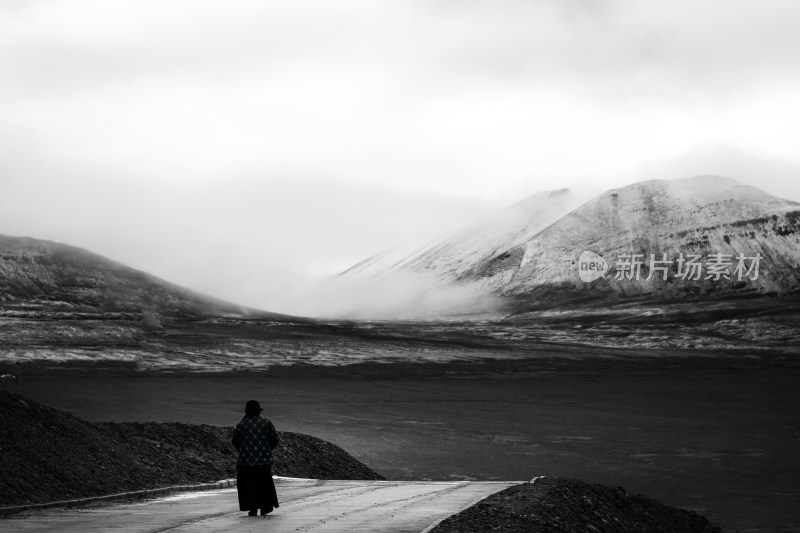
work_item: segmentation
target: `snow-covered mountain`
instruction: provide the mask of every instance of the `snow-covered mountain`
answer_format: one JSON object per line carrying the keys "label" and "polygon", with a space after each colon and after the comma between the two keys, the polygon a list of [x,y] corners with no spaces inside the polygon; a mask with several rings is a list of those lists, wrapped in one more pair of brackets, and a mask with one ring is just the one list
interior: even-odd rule
{"label": "snow-covered mountain", "polygon": [[[668,297],[716,293],[784,293],[800,290],[800,204],[775,197],[753,187],[742,185],[729,178],[703,176],[688,179],[647,181],[603,193],[524,242],[506,249],[459,278],[461,283],[475,283],[492,292],[507,295],[530,295],[558,289],[627,294],[657,294]],[[580,256],[585,250],[603,258],[609,269],[605,275],[588,282],[580,278]]]}
{"label": "snow-covered mountain", "polygon": [[[513,301],[515,306],[556,305],[574,300],[639,294],[667,298],[703,295],[784,294],[800,291],[800,204],[770,195],[725,177],[705,176],[684,179],[646,181],[606,192],[578,207],[569,191],[556,191],[538,194],[510,208],[490,220],[429,245],[405,257],[375,256],[349,269],[331,283],[350,288],[371,285],[373,289],[352,300],[356,308],[406,309],[407,314],[424,314],[437,294],[450,295],[431,312],[437,313],[460,312],[495,307]],[[394,301],[378,288],[391,286],[412,288],[398,291]],[[580,271],[601,268],[602,272],[584,272]]]}

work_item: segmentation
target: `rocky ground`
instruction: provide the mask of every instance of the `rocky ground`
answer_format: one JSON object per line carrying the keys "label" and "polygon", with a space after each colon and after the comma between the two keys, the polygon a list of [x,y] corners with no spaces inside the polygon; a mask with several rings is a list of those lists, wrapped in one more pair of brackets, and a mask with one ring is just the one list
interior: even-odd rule
{"label": "rocky ground", "polygon": [[487,360],[519,361],[549,357],[559,359],[576,357],[573,346],[603,351],[603,358],[649,360],[640,357],[679,352],[692,358],[745,355],[782,364],[796,362],[800,343],[800,301],[795,297],[730,300],[688,304],[684,302],[649,303],[634,299],[589,307],[578,305],[476,320],[404,321],[287,323],[258,318],[215,318],[165,321],[159,328],[147,328],[135,317],[120,315],[87,316],[15,309],[0,309],[0,373],[17,360],[25,365],[61,369],[65,365],[107,365],[141,371],[182,370],[208,372],[269,369],[297,365],[341,366],[368,363],[414,364],[468,362]]}
{"label": "rocky ground", "polygon": [[[181,484],[209,482],[235,477],[236,452],[230,444],[233,428],[175,423],[91,423],[65,412],[50,408],[7,392],[0,393],[0,505],[15,505],[72,499]],[[274,475],[323,479],[383,479],[379,475],[335,445],[307,435],[279,431],[280,443],[276,451]]]}
{"label": "rocky ground", "polygon": [[431,533],[475,533],[479,532],[514,533],[523,531],[546,533],[720,533],[720,529],[709,523],[707,519],[696,513],[666,506],[655,500],[638,495],[630,495],[623,489],[585,483],[574,479],[562,478],[539,478],[536,482],[515,486],[488,497],[477,504],[441,522]]}

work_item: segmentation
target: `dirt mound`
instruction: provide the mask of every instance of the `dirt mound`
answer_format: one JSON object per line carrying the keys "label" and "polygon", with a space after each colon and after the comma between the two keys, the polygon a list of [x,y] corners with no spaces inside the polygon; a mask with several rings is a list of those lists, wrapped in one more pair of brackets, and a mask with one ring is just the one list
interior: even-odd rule
{"label": "dirt mound", "polygon": [[630,495],[623,489],[585,483],[574,479],[562,478],[541,478],[532,483],[515,486],[492,495],[473,506],[441,522],[431,533],[521,532],[556,533],[582,532],[587,533],[721,533],[721,529],[710,524],[707,519],[696,513],[666,506],[655,500],[638,495]]}
{"label": "dirt mound", "polygon": [[[91,423],[68,413],[47,407],[6,392],[0,392],[0,489],[0,505],[30,504],[182,484],[208,482],[235,477],[236,453],[230,443],[234,428],[176,423]],[[276,451],[274,474],[280,475],[324,479],[384,479],[335,445],[307,435],[279,431],[281,442]]]}

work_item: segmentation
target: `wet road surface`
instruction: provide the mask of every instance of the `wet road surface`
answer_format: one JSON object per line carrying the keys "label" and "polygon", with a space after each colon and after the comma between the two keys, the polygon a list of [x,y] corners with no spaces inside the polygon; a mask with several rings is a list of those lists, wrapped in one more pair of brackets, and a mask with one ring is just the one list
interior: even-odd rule
{"label": "wet road surface", "polygon": [[250,517],[239,511],[236,488],[179,494],[155,499],[71,509],[55,509],[26,512],[0,520],[0,531],[13,531],[21,533],[73,532],[176,533],[197,532],[313,532],[420,532],[442,519],[453,514],[494,493],[520,482],[500,482],[362,481],[325,481],[275,477],[281,506],[266,517]]}

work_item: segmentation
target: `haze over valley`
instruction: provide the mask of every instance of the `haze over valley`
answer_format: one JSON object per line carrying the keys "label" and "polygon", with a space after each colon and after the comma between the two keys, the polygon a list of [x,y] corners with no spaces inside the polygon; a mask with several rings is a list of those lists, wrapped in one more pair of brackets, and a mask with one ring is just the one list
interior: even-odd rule
{"label": "haze over valley", "polygon": [[[142,369],[228,370],[302,364],[342,365],[371,362],[437,362],[535,358],[536,347],[557,343],[613,348],[623,336],[628,348],[718,350],[782,354],[793,352],[799,338],[796,295],[800,286],[800,204],[776,198],[726,178],[702,177],[681,180],[644,182],[609,192],[580,205],[568,191],[543,192],[498,213],[481,225],[470,227],[404,257],[374,256],[307,293],[331,312],[316,320],[252,309],[204,296],[69,245],[24,238],[2,237],[0,255],[3,324],[0,332],[7,360],[115,362]],[[613,271],[588,283],[579,278],[578,257],[585,250],[595,250],[611,264],[622,254],[689,255],[728,254],[728,273],[716,280],[704,273],[693,280],[676,277],[678,264],[647,281],[646,263],[640,278]],[[734,258],[740,254],[746,258],[761,257],[757,271],[734,273]],[[404,319],[399,326],[388,319]]]}

